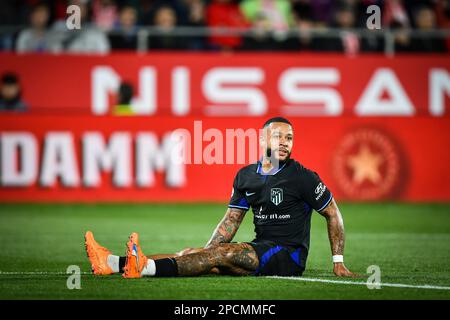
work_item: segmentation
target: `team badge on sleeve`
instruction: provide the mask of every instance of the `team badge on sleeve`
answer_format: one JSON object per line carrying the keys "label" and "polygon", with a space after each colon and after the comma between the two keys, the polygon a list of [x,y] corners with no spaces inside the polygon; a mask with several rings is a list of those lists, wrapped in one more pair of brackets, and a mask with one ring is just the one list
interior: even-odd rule
{"label": "team badge on sleeve", "polygon": [[271,202],[275,204],[275,205],[279,205],[283,200],[283,190],[280,188],[272,188],[271,191]]}

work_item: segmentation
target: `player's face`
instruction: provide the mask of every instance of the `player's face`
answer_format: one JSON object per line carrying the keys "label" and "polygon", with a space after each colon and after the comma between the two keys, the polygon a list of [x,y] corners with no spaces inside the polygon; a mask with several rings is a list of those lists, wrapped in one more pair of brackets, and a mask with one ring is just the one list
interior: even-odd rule
{"label": "player's face", "polygon": [[279,161],[283,161],[287,160],[290,156],[293,144],[293,132],[292,127],[288,124],[280,122],[272,122],[267,128],[265,135],[265,149],[270,148],[272,156]]}

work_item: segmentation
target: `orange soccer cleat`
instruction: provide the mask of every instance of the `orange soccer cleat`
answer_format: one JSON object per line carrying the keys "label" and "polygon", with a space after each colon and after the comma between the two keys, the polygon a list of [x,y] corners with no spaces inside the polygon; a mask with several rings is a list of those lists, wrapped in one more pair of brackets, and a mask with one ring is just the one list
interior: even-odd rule
{"label": "orange soccer cleat", "polygon": [[143,253],[139,245],[139,235],[136,233],[132,233],[129,238],[129,240],[127,243],[126,257],[126,261],[125,265],[123,269],[124,270],[123,277],[126,278],[138,278],[142,277],[141,275],[142,271],[147,264],[148,259]]}
{"label": "orange soccer cleat", "polygon": [[91,264],[92,272],[96,275],[109,275],[114,273],[112,269],[109,267],[107,262],[108,256],[112,254],[108,249],[99,245],[95,240],[93,235],[91,231],[87,231],[85,235],[85,246],[87,254]]}

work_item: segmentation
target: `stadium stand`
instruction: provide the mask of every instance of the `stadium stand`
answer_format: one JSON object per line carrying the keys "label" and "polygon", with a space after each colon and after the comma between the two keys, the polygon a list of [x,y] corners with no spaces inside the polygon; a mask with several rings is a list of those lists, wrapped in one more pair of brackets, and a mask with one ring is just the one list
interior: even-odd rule
{"label": "stadium stand", "polygon": [[[20,1],[3,1],[0,7],[0,50],[23,52],[90,52],[105,53],[118,50],[162,50],[215,51],[219,50],[266,51],[325,51],[355,54],[362,52],[447,52],[450,44],[450,33],[446,31],[450,22],[450,2],[446,0],[383,1],[379,0],[323,0],[319,1],[305,0],[165,0],[93,0],[49,1],[24,0]],[[71,3],[81,7],[83,28],[75,34],[64,32],[66,9]],[[367,8],[375,4],[381,8],[383,33],[366,30]]]}

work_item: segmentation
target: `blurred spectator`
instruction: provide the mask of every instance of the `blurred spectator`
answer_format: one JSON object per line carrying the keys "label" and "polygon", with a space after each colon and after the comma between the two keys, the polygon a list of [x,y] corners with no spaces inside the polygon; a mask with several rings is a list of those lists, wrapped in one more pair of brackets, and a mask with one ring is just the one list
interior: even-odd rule
{"label": "blurred spectator", "polygon": [[410,32],[410,28],[397,23],[393,23],[389,26],[395,31],[394,37],[394,41],[395,51],[398,52],[406,52],[411,51],[411,43]]}
{"label": "blurred spectator", "polygon": [[323,40],[322,38],[314,37],[311,32],[312,28],[316,27],[315,23],[311,19],[305,16],[297,20],[297,29],[298,35],[291,36],[285,43],[284,48],[289,51],[319,51],[324,50],[324,46],[322,43],[326,42],[328,39]]}
{"label": "blurred spectator", "polygon": [[28,107],[21,99],[21,89],[19,81],[17,76],[13,73],[4,73],[1,79],[0,88],[0,111],[17,111],[22,112],[27,111]]}
{"label": "blurred spectator", "polygon": [[139,6],[138,13],[139,11],[139,20],[141,25],[153,25],[157,11],[162,7],[169,7],[174,11],[177,18],[177,25],[185,26],[189,24],[188,20],[189,12],[189,0],[138,0]]}
{"label": "blurred spectator", "polygon": [[114,25],[118,18],[118,12],[116,4],[114,0],[93,0],[92,6],[93,10],[93,21],[101,30],[108,31],[112,29]]}
{"label": "blurred spectator", "polygon": [[[214,28],[245,28],[249,25],[241,13],[238,5],[232,0],[213,0],[211,4],[208,6],[207,11],[206,18],[208,26]],[[209,40],[210,44],[215,48],[229,49],[233,49],[238,47],[242,44],[242,40],[240,36],[226,36],[212,35]]]}
{"label": "blurred spectator", "polygon": [[328,51],[334,51],[343,52],[349,55],[355,55],[360,51],[361,47],[361,43],[358,35],[350,30],[355,27],[356,21],[355,8],[351,4],[341,3],[337,8],[335,14],[335,18],[334,22],[332,26],[340,29],[340,36],[333,36],[323,41],[323,48]]}
{"label": "blurred spectator", "polygon": [[382,17],[382,21],[384,26],[389,27],[394,25],[398,27],[409,27],[410,23],[407,10],[403,4],[403,0],[393,0],[389,1],[386,1],[383,12]]}
{"label": "blurred spectator", "polygon": [[[160,36],[150,35],[148,48],[168,50],[204,50],[209,48],[228,50],[238,49],[253,50],[278,50],[283,47],[287,50],[339,51],[352,55],[361,52],[383,52],[385,38],[377,32],[367,33],[362,37],[351,31],[355,28],[365,29],[368,15],[366,9],[371,5],[381,6],[381,18],[383,27],[397,30],[395,37],[395,47],[400,51],[427,52],[442,52],[450,47],[450,36],[443,42],[439,36],[428,34],[418,37],[414,30],[434,30],[438,28],[450,29],[450,0],[51,0],[3,0],[0,9],[0,40],[0,51],[15,50],[19,52],[42,52],[107,53],[110,47],[109,39],[114,50],[137,48],[137,33],[139,28],[155,26],[163,32]],[[240,35],[201,35],[178,36],[176,27],[192,27],[237,28],[242,29],[253,28],[246,40]],[[67,7],[72,4],[78,5],[82,12],[82,30],[70,30],[66,27]],[[338,36],[329,37],[311,36],[310,28],[323,29],[326,34],[327,28],[343,32]],[[28,29],[21,31],[26,22],[31,23]],[[115,31],[108,35],[103,32]],[[116,31],[123,34],[117,36]]]}
{"label": "blurred spectator", "polygon": [[195,26],[201,27],[205,26],[205,12],[206,10],[204,2],[201,0],[184,0],[184,1],[188,7],[188,12],[187,25],[194,27]]}
{"label": "blurred spectator", "polygon": [[186,43],[186,39],[183,37],[177,36],[174,34],[177,23],[177,18],[175,10],[169,6],[162,6],[158,8],[155,14],[154,20],[154,24],[159,30],[160,34],[155,36],[150,36],[149,41],[149,49],[166,50],[181,50],[187,47]]}
{"label": "blurred spectator", "polygon": [[122,49],[135,50],[137,47],[137,33],[138,29],[136,24],[137,20],[137,13],[135,8],[131,6],[124,6],[120,11],[119,18],[118,22],[114,29],[113,33],[109,35],[109,38],[112,49]]}
{"label": "blurred spectator", "polygon": [[263,13],[268,18],[271,28],[279,39],[284,39],[288,30],[294,23],[290,1],[286,0],[243,0],[240,4],[240,8],[247,20],[252,22]]}
{"label": "blurred spectator", "polygon": [[[411,40],[411,51],[418,52],[447,52],[444,40],[435,36],[429,35],[431,36],[419,36],[421,37],[414,36]],[[436,17],[434,12],[431,8],[427,7],[418,8],[414,14],[414,21],[416,26],[418,30],[423,31],[431,31],[435,30],[436,24]]]}
{"label": "blurred spectator", "polygon": [[273,32],[270,21],[264,13],[260,12],[254,19],[252,28],[250,34],[245,37],[243,45],[241,49],[243,50],[260,51],[274,51],[282,49],[280,43],[274,40],[273,36]]}
{"label": "blurred spectator", "polygon": [[68,3],[80,6],[81,22],[81,28],[77,29],[69,30],[66,25],[65,20],[56,22],[53,28],[53,32],[54,34],[51,49],[54,52],[86,53],[108,53],[110,49],[110,45],[107,36],[99,29],[94,24],[89,22],[89,14],[90,14],[87,0],[73,0]]}
{"label": "blurred spectator", "polygon": [[131,102],[133,97],[133,87],[130,83],[124,82],[119,87],[117,99],[118,101],[117,105],[114,107],[113,112],[114,115],[133,115],[134,113]]}
{"label": "blurred spectator", "polygon": [[30,16],[30,28],[23,30],[19,35],[16,44],[16,51],[20,53],[29,52],[44,52],[49,50],[51,40],[49,31],[47,27],[49,19],[49,8],[44,4],[37,4],[33,9]]}
{"label": "blurred spectator", "polygon": [[[448,0],[437,0],[435,8],[436,12],[436,16],[438,27],[443,28],[450,29],[450,1]],[[450,37],[447,37],[446,41],[447,51],[450,51]]]}
{"label": "blurred spectator", "polygon": [[136,7],[138,14],[138,20],[140,25],[151,25],[153,22],[153,16],[154,12],[153,12],[155,0],[138,0]]}
{"label": "blurred spectator", "polygon": [[[184,2],[188,8],[187,26],[192,27],[206,27],[206,7],[203,0],[184,0]],[[207,48],[206,44],[207,42],[207,36],[201,35],[197,36],[193,36],[189,37],[188,46],[189,50],[203,50]]]}

